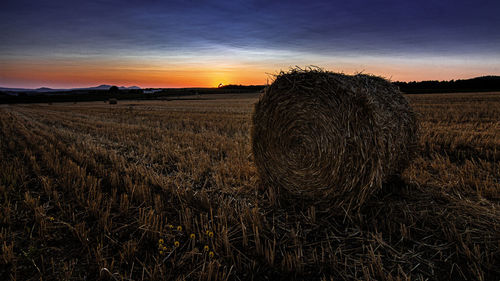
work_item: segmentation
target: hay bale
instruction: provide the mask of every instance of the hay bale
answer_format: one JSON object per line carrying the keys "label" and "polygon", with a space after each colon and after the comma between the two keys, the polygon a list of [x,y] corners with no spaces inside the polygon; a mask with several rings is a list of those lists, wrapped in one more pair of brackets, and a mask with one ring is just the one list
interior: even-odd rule
{"label": "hay bale", "polygon": [[117,104],[117,99],[115,98],[110,98],[109,100],[109,104]]}
{"label": "hay bale", "polygon": [[415,115],[408,103],[397,88],[383,78],[360,74],[351,76],[314,69],[305,70],[294,69],[287,73],[281,72],[267,89],[255,106],[253,117],[252,144],[255,163],[261,179],[266,186],[274,188],[289,194],[320,200],[325,199],[329,202],[345,209],[358,208],[372,194],[381,188],[382,183],[390,176],[401,172],[411,158],[417,140]]}

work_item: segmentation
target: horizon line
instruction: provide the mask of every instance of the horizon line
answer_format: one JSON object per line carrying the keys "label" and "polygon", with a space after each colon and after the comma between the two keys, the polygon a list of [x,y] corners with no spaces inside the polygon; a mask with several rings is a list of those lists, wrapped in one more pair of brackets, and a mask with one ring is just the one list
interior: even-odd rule
{"label": "horizon line", "polygon": [[[35,90],[42,89],[44,88],[52,90],[73,90],[93,88],[97,88],[103,86],[110,86],[108,87],[116,86],[120,88],[128,88],[137,87],[141,89],[176,89],[199,88],[218,88],[218,86],[198,86],[194,85],[186,86],[163,86],[159,87],[141,86],[138,84],[131,84],[128,86],[117,84],[109,83],[95,83],[99,85],[93,86],[80,86],[62,87],[44,86],[44,85],[37,87],[26,87],[20,86],[8,87],[0,85],[0,89],[12,89]],[[463,80],[467,80],[484,77],[500,77],[499,75],[488,74],[490,75],[484,75],[467,78],[463,78],[444,80],[436,80],[438,79],[430,80],[431,79],[423,80],[413,80],[393,81],[390,79],[383,77],[381,77],[393,83],[403,82],[406,83],[417,82],[436,81],[443,82]],[[265,84],[248,84],[229,83],[223,85],[226,86],[231,85],[236,86],[265,86],[270,85],[269,83]]]}

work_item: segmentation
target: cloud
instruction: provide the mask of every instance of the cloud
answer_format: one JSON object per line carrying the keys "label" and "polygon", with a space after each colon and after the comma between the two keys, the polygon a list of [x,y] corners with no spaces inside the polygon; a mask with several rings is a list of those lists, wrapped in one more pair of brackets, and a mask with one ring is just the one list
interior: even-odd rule
{"label": "cloud", "polygon": [[396,1],[241,1],[74,1],[8,1],[1,14],[2,20],[0,37],[6,44],[2,46],[3,51],[18,49],[81,53],[87,52],[136,50],[181,51],[187,49],[210,49],[212,45],[248,48],[277,48],[326,53],[351,51],[355,53],[420,51],[425,52],[452,52],[456,47],[461,53],[465,47],[472,49],[484,49],[490,51],[500,43],[500,34],[491,32],[491,26],[500,26],[500,19],[495,13],[500,6],[492,1],[473,5],[451,1],[420,1],[416,2]]}
{"label": "cloud", "polygon": [[66,1],[4,0],[0,7],[0,63],[31,60],[56,62],[61,64],[86,63],[99,67],[99,61],[103,64],[122,62],[131,65],[144,65],[196,66],[212,64],[221,66],[229,63],[262,69],[269,69],[297,63],[330,65],[340,61],[346,65],[364,66],[360,59],[367,61],[371,58],[408,59],[418,58],[424,63],[431,58],[440,58],[443,62],[460,59],[478,66],[484,60],[498,62],[500,43],[500,33],[494,31],[492,27],[500,26],[500,2],[490,0],[467,1],[463,0],[423,1],[379,0],[366,1],[356,0],[347,1],[313,0],[266,1],[222,0],[217,1],[197,0],[136,0]]}

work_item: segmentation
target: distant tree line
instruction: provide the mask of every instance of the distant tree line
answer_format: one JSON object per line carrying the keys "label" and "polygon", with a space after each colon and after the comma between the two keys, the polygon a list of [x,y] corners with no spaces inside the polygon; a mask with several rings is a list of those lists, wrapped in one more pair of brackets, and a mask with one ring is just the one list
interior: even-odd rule
{"label": "distant tree line", "polygon": [[264,86],[242,86],[229,85],[218,88],[166,88],[152,94],[144,94],[142,89],[128,89],[124,90],[114,86],[107,90],[76,90],[47,93],[29,92],[4,93],[0,91],[0,104],[13,103],[34,103],[69,102],[98,101],[107,100],[111,98],[122,100],[140,100],[163,99],[174,99],[182,97],[185,98],[191,96],[195,99],[200,95],[239,93],[248,93],[257,92],[264,88]]}
{"label": "distant tree line", "polygon": [[219,87],[219,89],[232,90],[240,91],[257,92],[262,90],[267,86],[263,85],[239,85],[229,84],[227,85],[226,85]]}
{"label": "distant tree line", "polygon": [[[186,96],[192,96],[212,94],[239,93],[249,93],[262,91],[265,87],[264,85],[230,85],[222,86],[218,88],[177,88],[163,89],[153,94],[144,94],[142,89],[133,89],[121,90],[114,86],[107,90],[76,90],[46,93],[28,92],[0,92],[0,104],[5,103],[33,103],[56,102],[68,102],[91,101],[107,100],[110,98],[123,99],[152,99],[165,98],[167,99]],[[461,92],[500,91],[500,76],[485,76],[476,78],[461,80],[440,81],[402,82],[393,82],[403,93],[432,93]]]}
{"label": "distant tree line", "polygon": [[403,93],[435,93],[458,92],[465,92],[500,91],[500,76],[484,76],[475,78],[462,80],[439,81],[403,82],[393,82],[393,84],[397,85]]}
{"label": "distant tree line", "polygon": [[108,100],[109,98],[132,99],[143,97],[142,90],[121,90],[118,92],[111,92],[107,90],[73,90],[71,91],[66,91],[45,93],[27,92],[18,92],[14,95],[11,93],[4,93],[0,92],[0,104],[19,103],[35,103],[58,102],[72,102],[95,101],[99,101]]}

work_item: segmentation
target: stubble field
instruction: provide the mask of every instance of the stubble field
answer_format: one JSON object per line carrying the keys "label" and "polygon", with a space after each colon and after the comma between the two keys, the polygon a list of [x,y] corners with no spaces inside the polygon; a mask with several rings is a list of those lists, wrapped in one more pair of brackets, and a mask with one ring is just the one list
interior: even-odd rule
{"label": "stubble field", "polygon": [[116,106],[99,102],[0,106],[0,279],[5,280],[181,280],[185,279],[208,280],[314,279],[337,280],[498,280],[500,273],[500,93],[407,95],[418,116],[420,125],[420,138],[417,156],[400,178],[388,183],[355,215],[345,213],[334,206],[316,206],[306,200],[284,201],[260,183],[252,158],[250,134],[252,109],[259,95],[202,96],[200,100],[144,101],[119,101]]}

